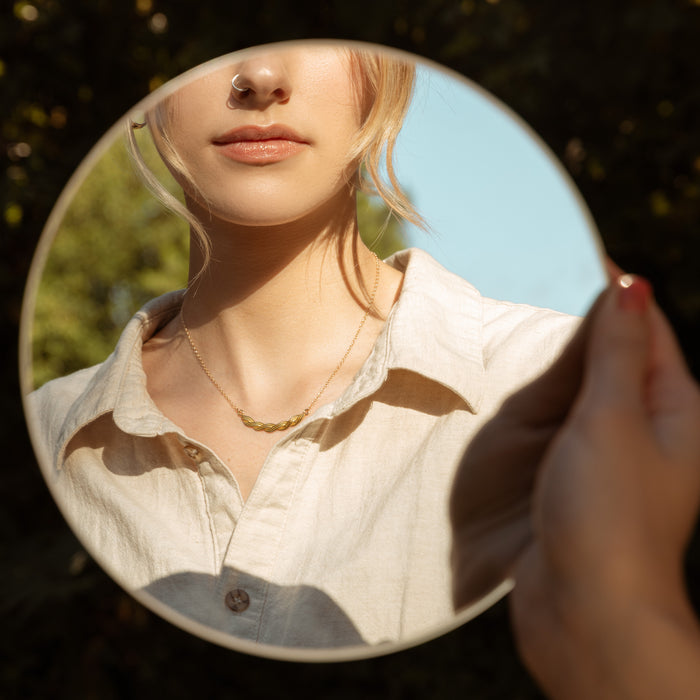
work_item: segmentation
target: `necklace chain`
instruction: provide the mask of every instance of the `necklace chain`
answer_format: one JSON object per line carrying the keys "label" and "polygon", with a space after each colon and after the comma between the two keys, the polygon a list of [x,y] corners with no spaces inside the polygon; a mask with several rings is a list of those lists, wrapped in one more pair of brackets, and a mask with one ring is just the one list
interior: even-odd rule
{"label": "necklace chain", "polygon": [[258,431],[273,432],[279,430],[285,430],[296,425],[308,415],[311,409],[322,395],[341,368],[352,350],[374,304],[380,277],[380,262],[378,256],[373,253],[375,260],[375,277],[374,286],[365,313],[345,353],[331,374],[306,408],[300,413],[278,423],[267,423],[256,420],[235,404],[208,368],[184,320],[184,315],[181,310],[180,317],[183,328],[194,355],[203,371],[210,381],[240,418],[244,425]]}

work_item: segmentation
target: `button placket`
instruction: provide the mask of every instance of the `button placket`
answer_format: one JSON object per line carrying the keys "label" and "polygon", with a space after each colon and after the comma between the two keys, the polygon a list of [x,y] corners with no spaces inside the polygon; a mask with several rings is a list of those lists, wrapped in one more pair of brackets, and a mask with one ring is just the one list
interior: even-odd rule
{"label": "button placket", "polygon": [[305,435],[299,435],[295,440],[276,445],[268,455],[243,510],[224,555],[223,565],[249,574],[264,581],[272,580],[277,553],[283,541],[285,525],[302,474],[308,466],[309,453],[313,446],[312,436],[318,431],[310,432],[307,425]]}
{"label": "button placket", "polygon": [[243,506],[237,485],[229,469],[214,456],[203,450],[200,450],[199,458],[196,463],[204,500],[206,505],[206,513],[214,540],[216,555],[214,566],[215,572],[220,572],[224,564],[223,557],[240,517]]}

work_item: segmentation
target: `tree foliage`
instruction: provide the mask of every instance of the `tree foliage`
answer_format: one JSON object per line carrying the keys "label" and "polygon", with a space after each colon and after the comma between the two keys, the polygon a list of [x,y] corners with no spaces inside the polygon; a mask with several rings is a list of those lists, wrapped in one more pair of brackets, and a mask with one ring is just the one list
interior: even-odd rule
{"label": "tree foliage", "polygon": [[135,172],[123,143],[120,139],[102,157],[77,191],[56,234],[39,286],[34,323],[34,382],[37,387],[50,379],[102,361],[111,352],[126,321],[147,300],[167,290],[184,287],[187,277],[187,232],[184,225],[163,208],[142,185]]}

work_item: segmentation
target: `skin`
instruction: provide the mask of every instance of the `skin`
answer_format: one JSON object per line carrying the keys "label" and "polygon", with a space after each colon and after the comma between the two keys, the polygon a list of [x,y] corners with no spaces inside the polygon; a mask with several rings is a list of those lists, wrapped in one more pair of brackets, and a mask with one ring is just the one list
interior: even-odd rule
{"label": "skin", "polygon": [[[306,47],[257,55],[244,62],[226,66],[186,85],[170,101],[171,122],[168,126],[169,136],[199,192],[195,192],[190,181],[178,178],[185,191],[188,208],[206,222],[209,232],[215,234],[219,228],[227,239],[231,234],[231,227],[257,229],[299,222],[318,209],[322,203],[352,195],[346,184],[357,166],[347,158],[362,118],[352,84],[348,55],[338,50],[319,47]],[[222,156],[212,141],[233,129],[244,126],[268,126],[280,123],[294,130],[306,145],[293,157],[276,163],[259,166],[234,161]],[[232,75],[238,75],[237,84],[248,91],[242,94],[231,88]]]}
{"label": "skin", "polygon": [[[683,558],[700,505],[700,391],[688,371],[670,326],[651,298],[649,286],[642,280],[624,275],[601,298],[558,364],[506,404],[493,425],[509,428],[497,445],[494,432],[485,431],[465,456],[452,499],[452,515],[455,532],[453,559],[455,604],[459,607],[470,601],[477,579],[468,557],[502,532],[506,541],[494,557],[480,556],[487,572],[513,575],[517,583],[510,599],[514,631],[524,661],[550,697],[571,700],[593,698],[631,700],[696,698],[700,692],[700,627],[689,603],[683,576]],[[466,494],[470,475],[487,484],[498,505],[480,504]],[[507,456],[496,478],[513,486],[507,494],[483,473],[490,453]]]}
{"label": "skin", "polygon": [[[169,135],[195,186],[182,178],[187,206],[203,223],[212,245],[211,259],[201,274],[202,258],[194,239],[191,246],[190,287],[183,308],[184,317],[207,366],[237,406],[263,422],[279,422],[305,409],[344,355],[368,305],[368,292],[375,284],[375,259],[359,238],[352,178],[356,166],[347,155],[362,119],[347,53],[330,47],[303,47],[259,54],[220,69],[185,86],[171,98]],[[210,446],[235,475],[243,501],[248,497],[267,454],[284,433],[259,433],[246,428],[198,366],[177,317],[145,344],[143,358],[150,395],[161,410],[192,437]],[[212,140],[240,126],[282,124],[293,129],[305,142],[298,153],[279,162],[257,165],[236,162],[222,155]],[[382,263],[375,305],[348,358],[312,410],[338,397],[350,383],[369,353],[400,290],[402,274]],[[231,89],[231,78],[248,89],[244,96]]]}

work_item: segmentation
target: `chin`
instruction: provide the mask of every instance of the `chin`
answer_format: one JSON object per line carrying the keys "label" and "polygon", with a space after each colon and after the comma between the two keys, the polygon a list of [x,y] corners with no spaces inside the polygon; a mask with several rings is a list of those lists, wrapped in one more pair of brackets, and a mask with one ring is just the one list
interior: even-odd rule
{"label": "chin", "polygon": [[222,187],[223,183],[217,183],[218,186],[202,187],[202,191],[209,193],[208,203],[189,194],[188,205],[196,216],[200,214],[203,222],[217,219],[235,226],[256,227],[271,227],[287,225],[317,215],[324,219],[345,210],[348,203],[354,203],[354,192],[348,188],[347,181],[341,179],[335,182],[335,186],[308,179],[300,183],[302,176],[293,183],[269,181],[264,183],[251,177],[246,184],[239,182]]}
{"label": "chin", "polygon": [[305,218],[313,209],[300,210],[290,209],[285,209],[271,205],[267,207],[261,206],[251,209],[220,212],[218,218],[234,226],[257,227],[272,227],[288,225]]}
{"label": "chin", "polygon": [[234,225],[250,227],[271,227],[288,225],[312,217],[316,214],[322,218],[327,218],[329,214],[340,210],[336,198],[337,192],[332,192],[316,199],[309,198],[303,201],[298,195],[283,197],[279,195],[271,196],[264,196],[260,194],[245,197],[251,204],[246,206],[212,207],[212,213],[217,217]]}

